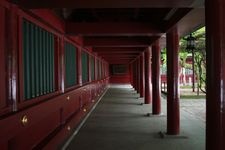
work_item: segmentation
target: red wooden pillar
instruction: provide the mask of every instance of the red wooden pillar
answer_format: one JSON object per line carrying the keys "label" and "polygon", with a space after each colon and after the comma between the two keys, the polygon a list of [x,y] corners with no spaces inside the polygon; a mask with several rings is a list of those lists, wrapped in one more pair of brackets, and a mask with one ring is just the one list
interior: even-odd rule
{"label": "red wooden pillar", "polygon": [[133,68],[132,63],[129,64],[130,76],[130,83],[132,87],[133,85]]}
{"label": "red wooden pillar", "polygon": [[137,90],[137,86],[136,88],[137,84],[137,70],[136,59],[133,64],[134,70],[133,69],[134,73],[134,80],[133,78],[134,82],[134,89]]}
{"label": "red wooden pillar", "polygon": [[135,71],[135,89],[137,92],[137,79],[138,81],[137,74],[137,60],[135,60],[135,65],[134,63]]}
{"label": "red wooden pillar", "polygon": [[137,60],[137,92],[140,93],[140,57],[138,57]]}
{"label": "red wooden pillar", "polygon": [[161,113],[161,84],[160,69],[161,59],[160,54],[160,50],[159,41],[157,41],[153,44],[152,49],[152,90],[153,88],[152,97],[153,95],[152,102],[152,108],[153,114],[157,114],[156,115]]}
{"label": "red wooden pillar", "polygon": [[8,104],[9,104],[12,110],[13,111],[17,111],[17,107],[18,91],[18,67],[18,33],[18,23],[17,8],[15,5],[11,5],[9,9],[6,12],[6,23],[5,28],[6,26],[6,31],[4,32],[8,33],[5,35],[6,45],[5,43],[7,59],[6,61],[7,63],[7,85],[8,95],[7,99],[9,100]]}
{"label": "red wooden pillar", "polygon": [[141,53],[140,60],[140,97],[144,97],[145,92],[144,85],[145,83],[144,80],[145,82],[144,78],[145,80],[144,73],[145,75],[144,70],[144,53]]}
{"label": "red wooden pillar", "polygon": [[179,43],[178,36],[177,27],[174,27],[168,32],[166,36],[167,36],[166,40],[167,44],[167,134],[175,135],[179,134],[180,130],[180,121],[179,102],[179,89],[178,84],[179,80],[178,75],[178,55]]}
{"label": "red wooden pillar", "polygon": [[82,74],[81,61],[81,50],[82,52],[81,48],[78,48],[77,55],[77,60],[78,66],[77,64],[78,68],[77,67],[78,75],[78,83],[81,87],[82,83]]}
{"label": "red wooden pillar", "polygon": [[91,60],[92,56],[91,55],[87,55],[89,56],[88,59],[88,77],[90,83],[91,81]]}
{"label": "red wooden pillar", "polygon": [[137,67],[138,61],[136,59],[135,64],[136,71],[135,69],[136,72],[135,75],[136,75],[135,84],[135,90],[138,91],[138,65]]}
{"label": "red wooden pillar", "polygon": [[224,60],[225,54],[225,14],[225,0],[205,0],[206,16],[206,43],[207,65],[207,80],[206,109],[206,150],[224,150],[225,148],[225,89],[225,58]]}
{"label": "red wooden pillar", "polygon": [[0,26],[0,73],[1,71],[0,76],[0,87],[1,91],[0,98],[0,109],[5,108],[7,106],[6,95],[6,81],[5,64],[6,53],[5,50],[5,24],[6,10],[4,7],[0,6],[0,23],[1,21]]}
{"label": "red wooden pillar", "polygon": [[95,56],[95,81],[99,80],[98,79],[98,63],[97,56]]}
{"label": "red wooden pillar", "polygon": [[144,61],[145,59],[145,104],[150,104],[152,100],[152,88],[151,83],[152,85],[151,80],[151,50],[152,52],[151,47],[147,48],[144,55],[145,57]]}
{"label": "red wooden pillar", "polygon": [[59,51],[59,63],[58,61],[59,65],[59,70],[61,71],[58,71],[63,73],[60,74],[59,72],[59,79],[57,80],[61,81],[59,83],[59,90],[63,92],[64,94],[65,90],[65,63],[64,56],[65,58],[64,53],[64,37],[58,37],[57,40],[57,48]]}

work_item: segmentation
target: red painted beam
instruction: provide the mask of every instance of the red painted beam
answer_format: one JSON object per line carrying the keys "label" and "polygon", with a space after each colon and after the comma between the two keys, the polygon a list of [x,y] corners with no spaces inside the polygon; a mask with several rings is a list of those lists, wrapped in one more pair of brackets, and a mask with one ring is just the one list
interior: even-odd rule
{"label": "red painted beam", "polygon": [[71,0],[47,0],[49,1],[43,0],[17,0],[16,3],[23,6],[23,7],[30,8],[74,8],[72,9],[79,8],[155,8],[182,7],[196,7],[203,6],[204,4],[204,0],[172,0],[168,1],[164,0],[153,0],[149,1],[143,0],[126,0],[122,1],[108,0],[107,1],[103,0],[94,0],[96,1],[90,0],[75,0],[77,1]]}
{"label": "red painted beam", "polygon": [[116,61],[125,60],[131,60],[135,59],[135,57],[133,58],[103,58],[107,61],[111,61],[110,60]]}
{"label": "red painted beam", "polygon": [[101,52],[108,53],[108,52],[113,53],[139,53],[143,51],[145,49],[142,47],[94,47],[93,50],[93,52],[99,52],[97,53]]}
{"label": "red painted beam", "polygon": [[112,60],[108,59],[110,60],[105,60],[110,63],[114,62],[120,64],[122,62],[127,62],[127,63],[133,60],[134,59],[130,59],[116,60]]}
{"label": "red painted beam", "polygon": [[134,59],[140,54],[133,55],[125,54],[119,55],[121,54],[99,54],[97,55],[103,58],[107,58],[105,59],[112,58],[118,60],[120,60],[122,58],[130,58]]}
{"label": "red painted beam", "polygon": [[45,9],[34,9],[36,10],[32,10],[32,14],[33,13],[39,17],[37,18],[39,18],[45,21],[52,27],[58,31],[62,32],[63,34],[65,31],[65,22],[62,20],[57,17],[59,16],[56,16],[53,10]]}
{"label": "red painted beam", "polygon": [[125,58],[128,59],[134,59],[138,56],[117,56],[119,55],[115,56],[117,55],[113,56],[99,55],[101,57],[107,60],[110,59],[118,60],[125,59]]}
{"label": "red painted beam", "polygon": [[101,57],[106,59],[110,58],[120,60],[118,59],[126,58],[130,58],[135,59],[136,57],[136,56],[122,55],[110,55],[112,56],[106,55],[100,55]]}
{"label": "red painted beam", "polygon": [[84,46],[101,47],[148,47],[154,40],[158,38],[159,37],[85,37],[84,40]]}
{"label": "red painted beam", "polygon": [[140,53],[112,53],[108,52],[110,53],[98,53],[98,55],[104,56],[115,57],[128,56],[133,57],[138,55]]}
{"label": "red painted beam", "polygon": [[136,56],[140,54],[139,52],[125,52],[127,53],[123,52],[107,52],[109,53],[105,52],[99,52],[98,55],[102,56],[106,55],[104,56],[113,55],[123,55]]}
{"label": "red painted beam", "polygon": [[128,60],[127,62],[118,62],[120,63],[116,62],[109,62],[109,64],[129,64]]}
{"label": "red painted beam", "polygon": [[117,60],[112,60],[108,59],[110,60],[105,60],[109,63],[117,63],[118,64],[126,62],[127,63],[131,62],[133,59],[129,59]]}
{"label": "red painted beam", "polygon": [[135,58],[122,58],[118,60],[118,59],[105,58],[106,61],[111,62],[109,61],[117,62],[117,63],[121,61],[123,62],[124,61],[129,62],[133,60]]}
{"label": "red painted beam", "polygon": [[103,57],[108,59],[119,60],[117,61],[124,59],[130,59],[128,60],[132,59],[135,59],[137,57]]}
{"label": "red painted beam", "polygon": [[136,56],[140,54],[142,52],[99,52],[96,54],[101,55],[129,55]]}
{"label": "red painted beam", "polygon": [[106,51],[104,52],[96,52],[99,54],[104,54],[102,55],[107,54],[105,55],[109,54],[107,55],[112,54],[119,54],[117,55],[122,54],[136,55],[142,52],[143,51],[117,51],[119,52],[115,51]]}
{"label": "red painted beam", "polygon": [[121,23],[113,22],[105,22],[95,23],[97,22],[91,23],[81,23],[67,22],[66,25],[66,33],[70,35],[90,36],[100,36],[98,35],[105,36],[111,35],[116,36],[161,36],[163,32],[158,28],[149,23],[143,23],[125,22]]}

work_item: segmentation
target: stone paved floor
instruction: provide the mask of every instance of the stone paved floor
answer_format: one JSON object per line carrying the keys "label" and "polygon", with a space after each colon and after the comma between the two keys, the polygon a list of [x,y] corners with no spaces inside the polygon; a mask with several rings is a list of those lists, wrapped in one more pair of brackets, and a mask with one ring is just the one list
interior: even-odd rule
{"label": "stone paved floor", "polygon": [[181,132],[180,136],[167,136],[163,140],[158,133],[160,131],[166,132],[166,100],[162,98],[162,109],[164,115],[147,117],[146,114],[151,112],[151,105],[140,105],[143,101],[143,99],[138,98],[139,96],[129,85],[113,85],[107,92],[78,133],[72,140],[67,149],[70,150],[205,150],[205,131],[204,112],[205,108],[204,104],[204,100],[181,100],[180,109],[181,107]]}
{"label": "stone paved floor", "polygon": [[188,99],[181,99],[180,102],[180,106],[181,110],[182,110],[188,113],[194,117],[204,122],[205,122],[206,116],[206,106],[205,102],[206,103],[205,99],[192,99],[194,100]]}

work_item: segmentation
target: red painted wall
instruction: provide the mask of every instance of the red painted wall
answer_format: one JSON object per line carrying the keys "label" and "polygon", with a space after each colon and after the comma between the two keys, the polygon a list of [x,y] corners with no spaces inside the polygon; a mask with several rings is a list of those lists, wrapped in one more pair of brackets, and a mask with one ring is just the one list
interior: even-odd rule
{"label": "red painted wall", "polygon": [[119,83],[122,84],[129,84],[130,82],[130,76],[128,75],[114,75],[110,77],[110,83],[115,84]]}
{"label": "red painted wall", "polygon": [[129,84],[130,82],[130,70],[129,65],[126,65],[126,70],[125,72],[120,74],[119,72],[118,74],[113,72],[113,67],[111,64],[110,69],[110,83],[115,84],[119,83],[122,84],[120,83],[125,84]]}
{"label": "red painted wall", "polygon": [[[102,70],[107,73],[100,79],[96,79],[83,85],[81,78],[81,59],[78,55],[78,71],[77,75],[80,82],[79,84],[66,90],[64,84],[65,77],[64,72],[65,68],[64,63],[64,43],[66,39],[79,49],[79,55],[80,51],[84,51],[97,58],[91,51],[82,47],[82,38],[65,36],[65,31],[64,22],[58,18],[49,10],[23,10],[14,5],[2,0],[0,0],[0,90],[0,140],[1,150],[10,149],[54,149],[67,137],[72,134],[72,129],[78,125],[79,123],[104,92],[109,82],[107,64]],[[56,58],[55,66],[57,71],[55,72],[56,76],[56,81],[58,85],[55,92],[28,100],[24,100],[23,91],[23,75],[22,30],[22,19],[24,18],[50,32],[55,36],[57,43],[55,46]]]}

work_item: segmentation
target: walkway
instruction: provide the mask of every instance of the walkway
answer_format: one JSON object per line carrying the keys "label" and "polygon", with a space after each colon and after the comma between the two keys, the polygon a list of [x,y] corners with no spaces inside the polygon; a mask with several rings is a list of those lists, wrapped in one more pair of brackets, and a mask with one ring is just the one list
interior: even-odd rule
{"label": "walkway", "polygon": [[[129,86],[114,86],[109,89],[96,108],[92,113],[76,136],[75,136],[68,147],[68,150],[205,150],[205,123],[184,109],[186,105],[181,106],[181,135],[185,137],[167,137],[163,139],[159,137],[158,131],[166,131],[166,119],[165,115],[158,117],[153,116],[151,117],[147,117],[146,114],[151,111],[151,105],[140,105],[143,101],[143,99],[138,99],[138,94]],[[164,115],[166,111],[165,106],[166,101],[162,99],[163,110]]]}

